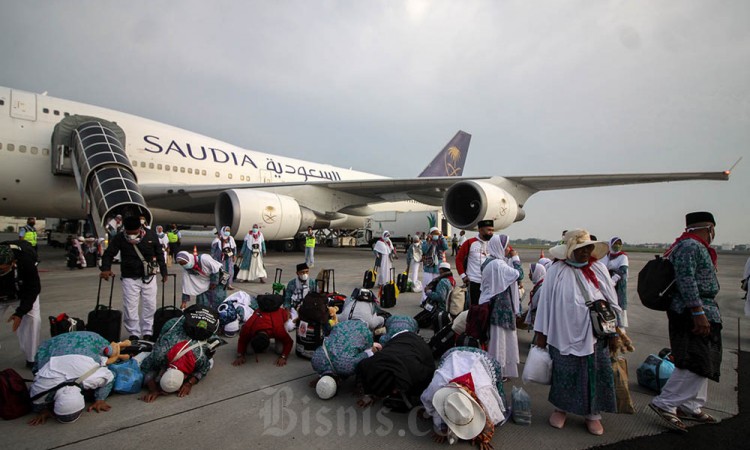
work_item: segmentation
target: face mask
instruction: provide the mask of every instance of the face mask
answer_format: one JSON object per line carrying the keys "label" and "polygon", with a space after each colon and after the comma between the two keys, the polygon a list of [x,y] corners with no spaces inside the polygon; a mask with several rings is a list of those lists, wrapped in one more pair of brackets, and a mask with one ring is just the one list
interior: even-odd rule
{"label": "face mask", "polygon": [[230,232],[225,232],[222,234],[226,237],[229,237],[230,236]]}
{"label": "face mask", "polygon": [[622,245],[614,245],[612,248],[614,252],[618,252],[622,249]]}
{"label": "face mask", "polygon": [[303,274],[298,276],[301,281],[307,281],[309,277],[309,275],[307,274]]}
{"label": "face mask", "polygon": [[257,228],[253,228],[252,231],[253,233],[257,233],[258,231],[258,229]]}
{"label": "face mask", "polygon": [[432,239],[433,241],[437,241],[438,240],[440,236],[438,235],[432,235]]}
{"label": "face mask", "polygon": [[587,262],[580,263],[569,259],[568,259],[564,261],[569,265],[577,268],[581,268],[587,265],[589,263]]}
{"label": "face mask", "polygon": [[140,222],[142,225],[146,223],[146,220],[145,219],[141,219]]}

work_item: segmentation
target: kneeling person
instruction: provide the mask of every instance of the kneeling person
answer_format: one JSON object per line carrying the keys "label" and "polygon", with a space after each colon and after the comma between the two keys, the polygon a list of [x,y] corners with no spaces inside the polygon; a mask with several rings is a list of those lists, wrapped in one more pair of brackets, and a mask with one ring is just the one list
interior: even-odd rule
{"label": "kneeling person", "polygon": [[288,332],[295,328],[291,321],[289,311],[280,307],[273,311],[263,311],[257,308],[241,329],[237,349],[237,356],[232,365],[238,366],[245,363],[248,345],[252,346],[253,351],[256,356],[256,363],[258,359],[257,355],[265,351],[270,345],[270,339],[274,339],[277,347],[281,347],[280,356],[276,362],[276,366],[284,366],[293,347],[294,343]]}
{"label": "kneeling person", "polygon": [[198,305],[193,305],[185,310],[182,317],[171,319],[163,326],[162,331],[150,354],[141,362],[141,369],[144,374],[144,383],[150,391],[140,399],[149,403],[154,401],[157,397],[178,391],[178,398],[189,395],[193,386],[206,376],[211,367],[212,345],[208,341],[215,342],[218,329],[218,313],[213,309]]}
{"label": "kneeling person", "polygon": [[[36,374],[30,389],[32,400],[32,408],[38,415],[28,423],[32,425],[39,425],[45,423],[46,419],[54,415],[60,423],[71,423],[79,418],[86,406],[82,390],[93,390],[95,401],[87,410],[107,411],[111,408],[105,401],[111,392],[114,385],[114,374],[106,367],[108,355],[113,353],[113,345],[96,333],[82,331],[61,334],[46,341],[41,345],[36,356]],[[58,386],[71,381],[70,385]]]}

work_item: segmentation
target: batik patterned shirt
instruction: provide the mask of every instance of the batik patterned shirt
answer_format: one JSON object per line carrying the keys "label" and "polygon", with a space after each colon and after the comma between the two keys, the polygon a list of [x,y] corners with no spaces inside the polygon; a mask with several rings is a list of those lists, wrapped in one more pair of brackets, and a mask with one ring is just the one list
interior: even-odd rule
{"label": "batik patterned shirt", "polygon": [[687,239],[678,243],[669,256],[674,268],[677,288],[672,299],[671,309],[677,313],[681,313],[690,308],[697,307],[702,307],[708,320],[715,323],[721,323],[721,317],[718,305],[714,299],[720,290],[715,268],[708,251],[701,243],[693,239]]}

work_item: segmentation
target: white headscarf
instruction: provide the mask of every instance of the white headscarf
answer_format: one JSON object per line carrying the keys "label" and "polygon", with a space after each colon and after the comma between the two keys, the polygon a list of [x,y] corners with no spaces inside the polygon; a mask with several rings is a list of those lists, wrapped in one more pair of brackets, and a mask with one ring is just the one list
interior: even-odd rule
{"label": "white headscarf", "polygon": [[541,263],[532,263],[530,266],[530,277],[533,284],[535,285],[544,279],[546,272],[546,267]]}
{"label": "white headscarf", "polygon": [[554,262],[550,259],[545,257],[541,257],[538,262],[540,264],[546,269],[550,268],[548,267]]}
{"label": "white headscarf", "polygon": [[481,291],[479,300],[479,304],[487,303],[494,296],[506,290],[511,286],[511,295],[515,305],[518,298],[518,292],[517,281],[519,277],[519,271],[509,265],[504,255],[509,241],[508,235],[498,234],[493,235],[488,244],[488,251],[494,259],[488,263],[482,271]]}
{"label": "white headscarf", "polygon": [[187,262],[187,263],[184,267],[188,268],[189,269],[195,266],[195,256],[190,253],[186,251],[180,251],[176,256],[175,260],[183,260]]}
{"label": "white headscarf", "polygon": [[389,230],[384,230],[382,234],[382,238],[375,243],[374,250],[377,252],[383,254],[390,254],[393,250],[392,244],[389,238],[390,234]]}

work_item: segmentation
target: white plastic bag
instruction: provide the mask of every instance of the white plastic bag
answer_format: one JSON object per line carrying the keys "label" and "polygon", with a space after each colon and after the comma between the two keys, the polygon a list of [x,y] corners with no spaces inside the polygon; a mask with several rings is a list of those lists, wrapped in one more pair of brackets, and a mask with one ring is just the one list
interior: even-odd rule
{"label": "white plastic bag", "polygon": [[551,385],[552,369],[552,360],[546,348],[542,349],[536,346],[532,346],[525,364],[522,376],[523,383],[533,382],[544,385]]}

